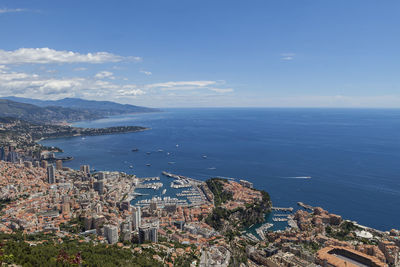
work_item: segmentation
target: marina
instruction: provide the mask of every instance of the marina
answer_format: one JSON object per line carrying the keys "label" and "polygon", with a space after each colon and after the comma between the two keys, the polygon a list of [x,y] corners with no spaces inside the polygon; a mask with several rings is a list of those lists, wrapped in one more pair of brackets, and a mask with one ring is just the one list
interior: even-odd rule
{"label": "marina", "polygon": [[[170,182],[170,187],[172,190],[166,195],[168,189],[164,189],[158,193],[151,193],[149,194],[135,193],[131,195],[135,197],[133,198],[139,197],[133,205],[141,205],[139,206],[148,205],[152,200],[157,202],[160,206],[171,202],[176,204],[180,206],[192,206],[201,205],[206,202],[206,197],[203,192],[199,187],[203,182],[195,179],[180,175],[174,174],[164,171],[162,173],[164,177],[172,178],[174,180]],[[143,190],[152,189],[155,191],[160,190],[163,186],[166,179],[159,176],[155,176],[153,177],[149,177],[137,178],[136,186],[135,189]],[[142,199],[141,197],[146,195],[154,196],[152,198],[148,198]],[[158,195],[158,198],[154,198],[155,195]]]}

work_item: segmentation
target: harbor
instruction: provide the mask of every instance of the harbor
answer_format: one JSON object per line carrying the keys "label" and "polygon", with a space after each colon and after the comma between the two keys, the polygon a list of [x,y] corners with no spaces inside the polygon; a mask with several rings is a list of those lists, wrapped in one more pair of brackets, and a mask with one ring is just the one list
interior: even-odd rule
{"label": "harbor", "polygon": [[[160,176],[136,178],[135,192],[130,195],[134,198],[131,202],[132,205],[147,206],[152,202],[154,202],[161,206],[172,204],[176,204],[178,206],[191,206],[204,204],[207,200],[203,192],[199,187],[204,182],[192,178],[163,171]],[[167,191],[165,187],[161,192],[161,190],[168,178],[174,179],[169,183],[171,190]],[[150,188],[153,192],[147,192]]]}

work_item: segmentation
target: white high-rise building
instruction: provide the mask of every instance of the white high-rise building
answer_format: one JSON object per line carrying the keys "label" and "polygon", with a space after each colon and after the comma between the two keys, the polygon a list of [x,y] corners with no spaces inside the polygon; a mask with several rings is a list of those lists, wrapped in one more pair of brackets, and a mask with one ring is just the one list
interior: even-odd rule
{"label": "white high-rise building", "polygon": [[55,169],[54,165],[49,165],[47,168],[47,175],[48,183],[52,184],[55,183]]}
{"label": "white high-rise building", "polygon": [[114,244],[118,242],[118,227],[114,225],[107,225],[105,226],[104,227],[104,234],[106,238],[110,244]]}
{"label": "white high-rise building", "polygon": [[133,209],[133,213],[132,217],[133,216],[132,220],[133,224],[133,228],[137,231],[138,231],[140,226],[141,226],[141,210],[139,206]]}

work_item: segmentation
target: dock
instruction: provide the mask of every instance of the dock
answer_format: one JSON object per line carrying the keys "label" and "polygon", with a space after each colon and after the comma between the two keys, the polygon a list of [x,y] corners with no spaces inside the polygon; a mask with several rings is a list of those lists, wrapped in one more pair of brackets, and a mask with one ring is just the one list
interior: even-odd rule
{"label": "dock", "polygon": [[293,212],[293,207],[287,207],[289,208],[281,207],[271,207],[272,210],[277,211],[289,212]]}
{"label": "dock", "polygon": [[150,183],[142,184],[142,183],[137,185],[136,188],[139,189],[152,189],[157,190],[162,187],[163,187],[163,183],[159,182],[155,183]]}

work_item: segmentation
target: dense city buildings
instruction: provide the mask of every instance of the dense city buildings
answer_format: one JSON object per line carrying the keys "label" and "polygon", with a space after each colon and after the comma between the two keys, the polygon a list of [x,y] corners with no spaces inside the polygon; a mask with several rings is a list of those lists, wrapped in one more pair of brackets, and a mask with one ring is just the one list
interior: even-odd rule
{"label": "dense city buildings", "polygon": [[90,169],[89,165],[83,165],[81,166],[80,167],[80,171],[87,175],[90,175]]}
{"label": "dense city buildings", "polygon": [[[388,233],[357,225],[319,207],[313,207],[300,203],[301,208],[293,214],[289,212],[285,215],[289,220],[289,227],[283,231],[274,232],[265,227],[257,231],[258,236],[245,232],[233,234],[240,229],[246,229],[246,219],[251,221],[258,216],[253,212],[251,205],[267,200],[264,193],[250,187],[247,183],[223,180],[208,180],[209,189],[204,189],[204,199],[213,198],[215,203],[206,201],[201,204],[191,206],[159,201],[155,198],[149,200],[148,205],[130,205],[133,191],[145,180],[123,173],[99,172],[88,178],[87,173],[64,168],[59,170],[52,164],[42,169],[43,164],[31,165],[24,160],[23,164],[0,161],[1,199],[13,199],[4,207],[0,229],[4,233],[12,233],[18,230],[30,235],[41,232],[56,233],[63,236],[72,234],[71,230],[88,240],[97,235],[96,242],[149,245],[155,248],[157,243],[174,242],[184,245],[198,245],[197,253],[199,266],[228,266],[239,255],[246,257],[248,266],[318,266],[351,266],[358,263],[368,266],[398,266],[399,260],[400,232],[395,230]],[[237,211],[246,206],[247,212],[252,218],[244,217]],[[81,221],[81,228],[75,228],[69,223],[75,220]],[[224,215],[215,213],[219,208],[229,212]],[[174,249],[177,257],[185,257]],[[150,182],[156,178],[147,178]],[[207,194],[215,195],[207,198]],[[235,219],[240,218],[240,222]]]}

